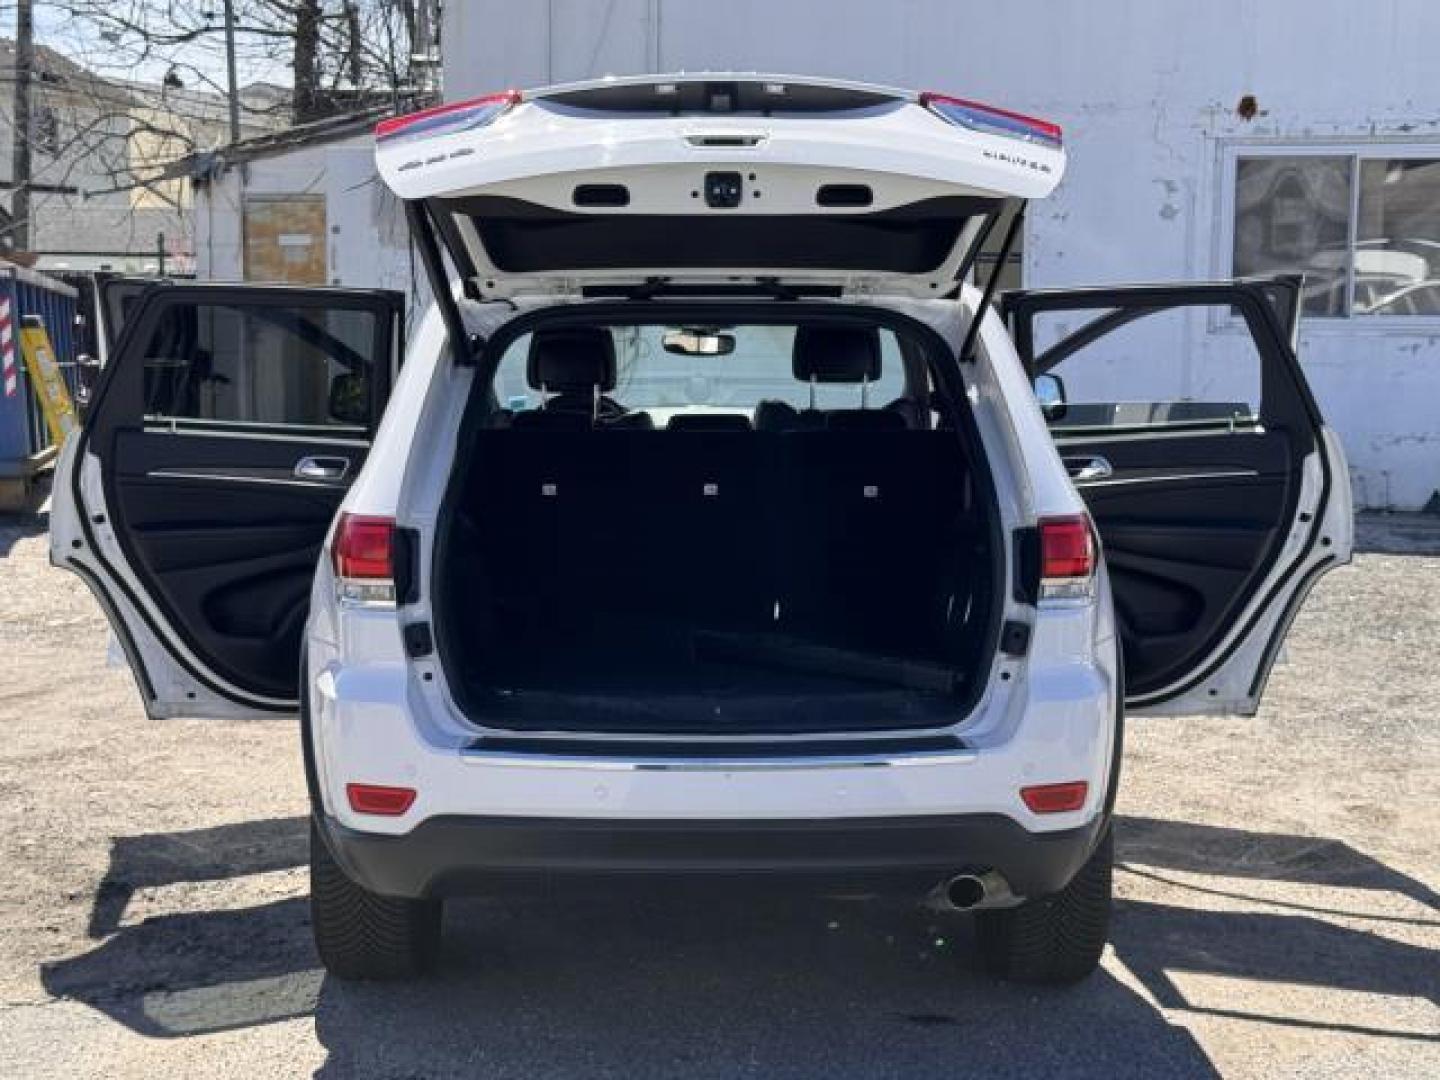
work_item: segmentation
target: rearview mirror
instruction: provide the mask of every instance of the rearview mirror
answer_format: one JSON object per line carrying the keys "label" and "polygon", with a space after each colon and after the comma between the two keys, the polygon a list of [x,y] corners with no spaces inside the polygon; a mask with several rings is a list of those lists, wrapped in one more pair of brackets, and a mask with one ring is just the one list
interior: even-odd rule
{"label": "rearview mirror", "polygon": [[714,330],[698,328],[681,328],[667,331],[663,338],[663,346],[666,351],[673,354],[691,356],[719,356],[731,354],[735,350],[736,340],[734,336]]}
{"label": "rearview mirror", "polygon": [[368,378],[364,375],[342,374],[331,380],[329,391],[328,412],[331,419],[347,425],[366,426],[370,419]]}
{"label": "rearview mirror", "polygon": [[1048,422],[1058,421],[1066,416],[1067,406],[1066,390],[1063,380],[1059,377],[1048,373],[1034,377],[1033,387],[1043,415]]}

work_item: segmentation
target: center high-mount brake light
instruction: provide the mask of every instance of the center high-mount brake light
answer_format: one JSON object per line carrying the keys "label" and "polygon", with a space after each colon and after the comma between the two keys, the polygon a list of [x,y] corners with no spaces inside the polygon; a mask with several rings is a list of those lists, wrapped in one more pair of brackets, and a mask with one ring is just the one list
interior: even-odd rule
{"label": "center high-mount brake light", "polygon": [[1090,521],[1085,514],[1040,519],[1038,524],[1040,553],[1040,580],[1038,596],[1040,600],[1084,600],[1093,596],[1096,564],[1096,552]]}
{"label": "center high-mount brake light", "polygon": [[342,513],[337,523],[331,551],[338,598],[343,602],[359,606],[393,607],[396,595],[393,574],[395,521],[391,518],[364,516]]}
{"label": "center high-mount brake light", "polygon": [[376,124],[375,133],[377,142],[386,142],[401,138],[447,134],[488,126],[524,98],[520,91],[512,90],[463,101],[446,103],[412,113],[382,119]]}
{"label": "center high-mount brake light", "polygon": [[935,92],[924,92],[919,97],[919,103],[946,121],[968,129],[1022,140],[1057,149],[1063,146],[1063,129],[1053,122],[973,101]]}

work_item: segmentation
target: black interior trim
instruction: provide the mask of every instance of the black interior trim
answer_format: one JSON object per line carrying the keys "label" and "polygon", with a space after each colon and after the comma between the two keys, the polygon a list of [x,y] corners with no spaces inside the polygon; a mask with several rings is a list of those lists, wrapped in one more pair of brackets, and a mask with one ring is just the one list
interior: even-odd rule
{"label": "black interior trim", "polygon": [[669,741],[650,739],[600,740],[576,738],[539,738],[531,736],[489,735],[474,739],[464,752],[608,759],[622,759],[629,762],[645,758],[665,760],[747,760],[758,761],[807,757],[874,757],[958,753],[968,749],[964,739],[954,735],[930,735],[844,739],[798,739],[782,741],[699,740]]}
{"label": "black interior trim", "polygon": [[873,189],[868,184],[847,184],[834,183],[823,185],[817,190],[816,199],[817,204],[824,207],[851,208],[867,207],[872,205],[874,201]]}
{"label": "black interior trim", "polygon": [[156,701],[156,695],[153,684],[147,669],[141,661],[141,656],[128,625],[119,616],[118,610],[100,578],[85,564],[74,559],[66,559],[66,565],[85,580],[103,610],[108,623],[114,631],[144,697],[149,701]]}
{"label": "black interior trim", "polygon": [[621,184],[582,184],[575,187],[572,198],[577,207],[613,208],[627,206],[630,202],[629,188]]}
{"label": "black interior trim", "polygon": [[[952,350],[934,330],[903,315],[879,308],[793,302],[729,302],[630,301],[626,303],[573,305],[547,308],[522,314],[500,328],[482,353],[475,386],[489,386],[504,352],[514,340],[540,326],[631,325],[655,322],[698,322],[790,324],[800,322],[869,328],[880,326],[917,341],[936,361],[934,376],[942,395],[934,401],[959,439],[973,475],[978,504],[984,508],[986,541],[992,562],[989,572],[996,590],[980,650],[982,670],[988,672],[996,652],[1003,611],[1002,584],[1007,563],[1006,545],[999,525],[998,502],[980,436],[965,402],[964,383]],[[440,578],[452,557],[452,519],[463,496],[463,468],[455,468],[436,523],[436,546],[429,585],[432,597],[442,594]],[[477,432],[484,429],[495,406],[479,393],[468,404],[457,440],[460,455],[473,443]],[[436,650],[447,671],[462,670],[464,650],[453,638],[443,610],[435,611]],[[968,714],[987,681],[982,676],[967,683],[953,701],[951,712],[958,722]],[[458,679],[447,680],[461,711],[483,726],[477,704]]]}
{"label": "black interior trim", "polygon": [[694,214],[586,213],[559,210],[511,197],[477,195],[432,200],[439,214],[469,217],[493,265],[502,273],[531,274],[563,271],[684,268],[722,270],[755,265],[796,270],[844,267],[857,272],[898,272],[920,274],[936,271],[949,256],[968,219],[995,213],[1000,200],[971,196],[945,196],[880,211],[825,214],[721,214],[698,207]]}

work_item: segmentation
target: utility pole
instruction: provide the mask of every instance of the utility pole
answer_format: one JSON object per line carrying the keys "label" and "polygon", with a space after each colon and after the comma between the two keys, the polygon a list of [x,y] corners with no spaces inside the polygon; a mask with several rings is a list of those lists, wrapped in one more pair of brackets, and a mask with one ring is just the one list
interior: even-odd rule
{"label": "utility pole", "polygon": [[[228,86],[229,126],[230,143],[234,144],[241,140],[240,107],[237,72],[234,11],[233,0],[224,0],[225,42]],[[27,5],[29,0],[23,0]]]}
{"label": "utility pole", "polygon": [[33,23],[33,0],[18,0],[17,9],[12,136],[12,174],[13,194],[11,207],[13,247],[17,250],[29,250],[32,242],[30,185],[32,177],[31,135],[31,95],[34,58]]}
{"label": "utility pole", "polygon": [[436,45],[437,38],[438,14],[434,9],[435,0],[418,0],[415,11],[416,17],[411,59],[411,83],[421,100],[427,100],[433,95],[438,96],[438,81],[435,77],[438,59]]}

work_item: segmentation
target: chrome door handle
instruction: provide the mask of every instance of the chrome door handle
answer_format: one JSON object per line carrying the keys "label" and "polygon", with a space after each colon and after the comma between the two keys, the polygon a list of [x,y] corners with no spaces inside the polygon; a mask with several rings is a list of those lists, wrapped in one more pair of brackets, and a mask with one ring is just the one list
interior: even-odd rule
{"label": "chrome door handle", "polygon": [[293,473],[297,478],[322,481],[339,481],[347,474],[350,463],[349,459],[337,456],[307,456],[296,463]]}
{"label": "chrome door handle", "polygon": [[1071,478],[1077,481],[1090,481],[1108,478],[1113,475],[1113,467],[1107,459],[1098,456],[1088,457],[1064,457],[1062,460]]}

